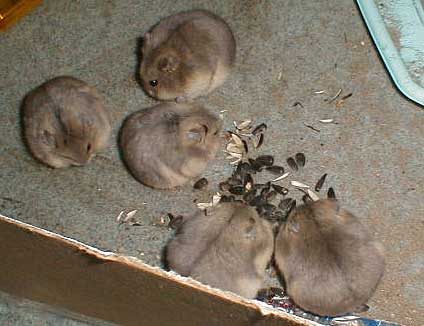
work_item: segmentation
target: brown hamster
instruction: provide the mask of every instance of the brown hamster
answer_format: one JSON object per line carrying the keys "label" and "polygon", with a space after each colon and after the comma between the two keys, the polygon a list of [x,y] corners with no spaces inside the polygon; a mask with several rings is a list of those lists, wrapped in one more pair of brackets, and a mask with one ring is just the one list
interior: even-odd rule
{"label": "brown hamster", "polygon": [[224,20],[210,12],[202,10],[196,10],[176,14],[161,20],[151,31],[146,33],[143,38],[142,55],[140,74],[144,89],[149,95],[160,100],[174,100],[181,101],[198,97],[209,93],[223,83],[228,75],[235,61],[236,45],[232,31]]}
{"label": "brown hamster", "polygon": [[255,209],[242,203],[231,202],[219,204],[210,210],[207,216],[201,211],[185,221],[167,247],[167,260],[170,268],[184,276],[190,276],[197,280],[214,287],[233,292],[247,298],[254,298],[262,285],[267,264],[270,262],[274,246],[274,238],[272,228],[269,222],[259,217]]}
{"label": "brown hamster", "polygon": [[320,200],[300,207],[291,213],[286,223],[282,225],[276,238],[275,261],[285,280],[287,292],[294,302],[303,309],[322,316],[337,316],[352,312],[367,302],[375,290],[383,274],[385,265],[382,246],[374,240],[368,231],[354,215],[339,207],[337,200]]}
{"label": "brown hamster", "polygon": [[28,94],[24,101],[23,112],[24,133],[28,147],[35,158],[53,168],[59,168],[71,166],[82,166],[89,162],[95,153],[102,150],[107,146],[111,131],[110,120],[99,93],[86,83],[73,77],[63,76],[49,80]]}
{"label": "brown hamster", "polygon": [[183,184],[202,173],[210,160],[214,157],[220,144],[220,133],[222,126],[222,121],[216,116],[201,106],[193,103],[181,104],[171,102],[160,104],[135,113],[126,120],[121,130],[121,146],[125,163],[135,178],[144,184],[158,189],[169,189]]}

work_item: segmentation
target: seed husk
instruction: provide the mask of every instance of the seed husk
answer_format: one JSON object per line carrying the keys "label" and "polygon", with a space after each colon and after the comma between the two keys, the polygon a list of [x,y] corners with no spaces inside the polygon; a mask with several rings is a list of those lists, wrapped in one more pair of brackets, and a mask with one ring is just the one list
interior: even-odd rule
{"label": "seed husk", "polygon": [[264,201],[260,195],[257,195],[259,196],[255,196],[250,202],[249,200],[249,205],[252,206],[258,206],[263,204],[264,202]]}
{"label": "seed husk", "polygon": [[302,197],[302,201],[306,204],[311,203],[313,200],[306,194],[305,193]]}
{"label": "seed husk", "polygon": [[271,220],[280,222],[280,223],[285,221],[287,219],[287,215],[285,215],[282,211],[278,210],[276,210],[270,217]]}
{"label": "seed husk", "polygon": [[278,193],[284,195],[284,196],[288,194],[289,190],[286,188],[278,185],[272,184],[272,188]]}
{"label": "seed husk", "polygon": [[314,201],[318,201],[320,199],[312,190],[308,188],[307,191],[308,196]]}
{"label": "seed husk", "polygon": [[244,194],[245,190],[244,186],[233,186],[229,188],[229,192],[235,195],[240,195]]}
{"label": "seed husk", "polygon": [[244,140],[242,140],[243,147],[246,154],[250,151],[249,150],[247,142]]}
{"label": "seed husk", "polygon": [[304,167],[306,162],[306,158],[304,154],[302,153],[297,153],[295,156],[295,160],[299,168],[300,167]]}
{"label": "seed husk", "polygon": [[290,198],[286,198],[282,200],[281,200],[278,206],[280,209],[285,210],[289,207],[290,203],[294,200],[293,199],[289,197]]}
{"label": "seed husk", "polygon": [[327,176],[327,174],[323,174],[325,175],[322,175],[320,179],[317,182],[315,186],[315,191],[318,192],[322,189],[322,185],[323,186]]}
{"label": "seed husk", "polygon": [[257,134],[262,133],[267,129],[267,125],[264,123],[259,124],[261,125],[256,126],[252,132],[252,134],[256,136]]}
{"label": "seed husk", "polygon": [[264,134],[261,133],[258,138],[255,147],[257,149],[262,146],[262,145],[264,141]]}
{"label": "seed husk", "polygon": [[220,187],[218,188],[222,191],[229,191],[229,190],[231,186],[228,182],[224,181],[225,182],[220,182],[218,187]]}
{"label": "seed husk", "polygon": [[290,173],[287,172],[282,175],[272,180],[272,182],[276,182],[281,180],[287,177]]}
{"label": "seed husk", "polygon": [[276,175],[280,175],[284,174],[284,167],[275,165],[271,166],[269,166],[265,168],[265,169],[271,173]]}
{"label": "seed husk", "polygon": [[247,120],[244,120],[239,123],[235,121],[233,123],[235,127],[239,130],[248,129],[250,126],[252,122],[253,121],[249,119],[245,119]]}
{"label": "seed husk", "polygon": [[262,166],[272,166],[274,162],[274,160],[273,156],[269,155],[260,155],[262,156],[258,156],[254,161]]}
{"label": "seed husk", "polygon": [[334,190],[331,186],[328,190],[327,195],[328,198],[331,199],[336,199],[336,195]]}
{"label": "seed husk", "polygon": [[269,203],[264,203],[261,205],[257,206],[258,213],[261,214],[262,212],[266,212],[273,213],[277,208],[276,206]]}
{"label": "seed husk", "polygon": [[208,184],[208,180],[206,178],[202,178],[200,179],[194,183],[193,188],[197,190],[199,190],[205,188]]}
{"label": "seed husk", "polygon": [[290,156],[287,160],[287,163],[292,170],[297,171],[298,171],[298,166],[295,160],[291,157]]}
{"label": "seed husk", "polygon": [[231,137],[235,144],[240,145],[242,145],[242,140],[237,134],[233,133],[231,133]]}

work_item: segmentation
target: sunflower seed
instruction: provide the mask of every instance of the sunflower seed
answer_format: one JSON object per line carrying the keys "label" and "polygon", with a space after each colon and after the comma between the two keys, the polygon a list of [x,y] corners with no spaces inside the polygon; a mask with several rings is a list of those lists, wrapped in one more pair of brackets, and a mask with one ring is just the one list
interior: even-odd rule
{"label": "sunflower seed", "polygon": [[274,166],[269,166],[265,168],[268,171],[273,174],[279,175],[284,174],[284,168],[282,166],[272,165]]}
{"label": "sunflower seed", "polygon": [[127,214],[123,221],[124,223],[129,221],[134,218],[134,216],[137,212],[137,210],[133,210],[128,213]]}
{"label": "sunflower seed", "polygon": [[289,190],[287,188],[277,185],[272,184],[272,188],[278,193],[284,195],[284,196],[288,194]]}
{"label": "sunflower seed", "polygon": [[336,199],[336,195],[334,190],[331,186],[328,190],[327,195],[328,198],[331,199]]}
{"label": "sunflower seed", "polygon": [[255,160],[250,158],[248,159],[251,167],[255,172],[260,172],[262,168],[262,165],[258,162]]}
{"label": "sunflower seed", "polygon": [[333,119],[322,119],[320,120],[319,121],[319,122],[324,123],[331,123],[335,120]]}
{"label": "sunflower seed", "polygon": [[124,223],[120,221],[122,220],[121,219],[124,213],[124,211],[121,211],[117,217],[116,220],[116,222],[120,223]]}
{"label": "sunflower seed", "polygon": [[302,153],[297,153],[295,156],[295,160],[299,168],[300,167],[304,167],[306,162],[306,158],[304,154]]}
{"label": "sunflower seed", "polygon": [[321,94],[325,92],[325,90],[317,90],[319,91],[314,91],[315,94]]}
{"label": "sunflower seed", "polygon": [[312,190],[308,189],[307,188],[307,193],[310,198],[314,201],[318,201],[320,199]]}
{"label": "sunflower seed", "polygon": [[194,183],[193,188],[197,190],[198,190],[202,189],[208,185],[208,180],[206,178],[202,178],[200,179]]}
{"label": "sunflower seed", "polygon": [[239,130],[248,129],[250,126],[252,122],[253,121],[249,119],[245,119],[247,120],[244,120],[239,123],[238,124],[235,120],[233,123],[235,127]]}
{"label": "sunflower seed", "polygon": [[327,176],[327,174],[322,175],[321,177],[316,184],[315,189],[315,191],[319,192],[322,188],[322,186],[323,186]]}
{"label": "sunflower seed", "polygon": [[302,188],[309,188],[309,186],[300,182],[296,181],[291,181],[291,185],[295,187]]}
{"label": "sunflower seed", "polygon": [[285,178],[289,175],[291,174],[288,172],[286,172],[286,173],[270,181],[275,182],[276,182],[281,180]]}
{"label": "sunflower seed", "polygon": [[256,126],[252,132],[252,134],[256,136],[257,134],[262,133],[267,129],[267,125],[264,123],[259,124],[261,125]]}
{"label": "sunflower seed", "polygon": [[230,186],[229,192],[235,195],[242,195],[245,191],[245,190],[244,186],[232,186],[231,188]]}
{"label": "sunflower seed", "polygon": [[295,160],[291,157],[290,156],[287,160],[287,163],[292,170],[297,171],[298,171],[298,166]]}
{"label": "sunflower seed", "polygon": [[269,155],[260,155],[262,156],[258,156],[254,161],[262,166],[272,166],[274,161],[274,160],[273,156]]}
{"label": "sunflower seed", "polygon": [[234,143],[229,143],[226,148],[227,151],[231,153],[243,154],[244,148],[243,149],[243,144],[238,145]]}
{"label": "sunflower seed", "polygon": [[240,145],[242,145],[242,140],[239,136],[234,133],[231,133],[232,140],[233,140],[235,144]]}

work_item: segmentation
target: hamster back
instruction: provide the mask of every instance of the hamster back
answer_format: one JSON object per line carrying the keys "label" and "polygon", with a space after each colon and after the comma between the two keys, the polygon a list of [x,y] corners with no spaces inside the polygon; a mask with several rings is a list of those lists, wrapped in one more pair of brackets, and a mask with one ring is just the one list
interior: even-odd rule
{"label": "hamster back", "polygon": [[163,103],[135,113],[126,120],[121,130],[121,147],[126,165],[136,179],[146,185],[161,189],[169,189],[183,184],[202,173],[211,159],[215,156],[220,143],[220,132],[222,123],[220,119],[200,105],[192,104]]}
{"label": "hamster back", "polygon": [[319,315],[328,316],[336,316],[352,312],[365,303],[372,295],[384,272],[384,259],[381,245],[374,240],[366,228],[360,223],[358,219],[347,211],[340,208],[338,202],[334,200],[320,200],[300,207],[290,215],[285,225],[281,226],[276,241],[275,259],[278,267],[284,277],[288,293],[297,304],[304,309]]}
{"label": "hamster back", "polygon": [[99,93],[85,82],[72,77],[62,76],[50,80],[38,87],[28,94],[24,101],[23,110],[24,133],[27,145],[35,158],[48,165],[55,168],[67,167],[73,165],[80,166],[88,163],[95,153],[102,150],[107,146],[111,131],[110,120]]}
{"label": "hamster back", "polygon": [[202,10],[197,10],[175,14],[166,18],[144,35],[140,71],[143,87],[149,95],[161,100],[185,100],[208,94],[223,83],[227,77],[234,63],[236,49],[235,40],[231,30],[224,20],[210,12]]}
{"label": "hamster back", "polygon": [[254,298],[262,284],[266,267],[270,260],[273,251],[274,239],[272,229],[269,222],[259,217],[255,209],[244,204],[232,202],[233,203],[221,203],[206,214],[200,212],[185,221],[167,247],[167,259],[170,268],[183,275],[192,277],[206,284],[236,293],[249,298]]}

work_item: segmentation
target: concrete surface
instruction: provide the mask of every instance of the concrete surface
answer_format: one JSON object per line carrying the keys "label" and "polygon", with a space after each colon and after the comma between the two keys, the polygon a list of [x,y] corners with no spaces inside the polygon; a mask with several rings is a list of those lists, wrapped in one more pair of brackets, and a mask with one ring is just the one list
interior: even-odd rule
{"label": "concrete surface", "polygon": [[[135,78],[137,63],[137,39],[162,17],[186,9],[206,7],[224,17],[232,27],[238,43],[237,64],[233,73],[225,85],[203,100],[215,112],[226,108],[225,125],[229,128],[235,119],[251,118],[269,125],[262,153],[273,153],[277,161],[284,163],[287,157],[301,151],[305,153],[308,161],[304,171],[296,176],[298,180],[312,184],[325,172],[329,173],[328,185],[333,185],[340,200],[350,210],[360,216],[387,248],[387,273],[370,303],[371,309],[367,316],[399,322],[405,325],[420,326],[424,324],[424,245],[424,205],[423,201],[424,175],[424,111],[401,96],[393,86],[378,56],[354,3],[348,0],[286,1],[260,1],[256,0],[208,1],[70,1],[46,0],[43,5],[13,28],[0,36],[0,213],[62,234],[101,248],[138,257],[151,265],[160,265],[161,250],[173,231],[158,223],[165,212],[188,213],[195,209],[193,199],[204,199],[216,190],[216,184],[230,173],[231,169],[221,153],[204,174],[210,181],[209,192],[194,192],[190,185],[174,191],[157,191],[144,187],[131,177],[120,160],[116,142],[117,133],[123,120],[128,114],[156,103],[142,92]],[[114,138],[110,148],[86,167],[54,170],[41,165],[30,156],[22,143],[19,107],[26,93],[47,79],[64,74],[72,75],[95,85],[104,96],[114,120]],[[138,209],[137,217],[143,226],[118,226],[114,220],[122,209]],[[323,101],[337,92],[341,87],[343,94],[354,93],[340,108]],[[338,124],[321,125],[317,120],[332,117]],[[320,129],[319,133],[305,127],[304,122]],[[324,94],[314,94],[315,90],[326,90]],[[299,100],[304,107],[292,105]]]}

